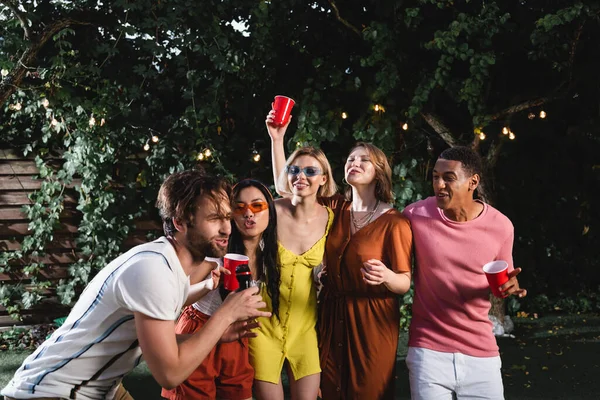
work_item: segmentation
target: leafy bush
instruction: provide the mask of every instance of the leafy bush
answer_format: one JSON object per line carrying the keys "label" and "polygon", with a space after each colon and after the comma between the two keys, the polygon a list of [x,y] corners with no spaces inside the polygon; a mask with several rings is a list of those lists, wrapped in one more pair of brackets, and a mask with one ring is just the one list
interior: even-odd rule
{"label": "leafy bush", "polygon": [[50,333],[56,329],[56,326],[51,324],[44,324],[42,325],[38,325],[31,327],[16,327],[0,332],[0,350],[32,350],[37,348],[47,337]]}
{"label": "leafy bush", "polygon": [[[450,2],[445,0],[372,2],[347,2],[338,8],[332,2],[264,1],[205,2],[140,0],[133,2],[30,2],[18,9],[0,3],[0,144],[35,155],[43,187],[32,196],[32,205],[26,208],[31,232],[18,251],[0,253],[0,274],[25,274],[31,284],[0,285],[0,304],[18,319],[22,309],[34,307],[49,291],[69,305],[95,273],[124,249],[124,240],[134,231],[136,218],[151,215],[158,186],[166,174],[199,165],[232,178],[256,177],[270,183],[269,141],[264,131],[264,117],[275,94],[284,93],[298,100],[289,136],[288,151],[300,144],[322,145],[340,182],[346,152],[357,140],[373,142],[393,158],[394,186],[399,208],[426,195],[432,158],[447,145],[469,144],[481,151],[490,170],[487,188],[502,212],[514,205],[508,214],[516,225],[515,258],[525,265],[523,277],[545,284],[539,292],[560,292],[565,270],[584,285],[596,285],[587,276],[598,278],[597,235],[594,228],[598,216],[595,197],[583,192],[597,180],[597,116],[598,90],[588,83],[597,80],[598,60],[595,32],[599,7],[596,1],[551,2],[541,7],[530,2]],[[69,277],[56,286],[42,274],[44,250],[59,226],[67,194],[75,197],[82,218],[76,240],[83,257],[69,268]],[[551,125],[527,118],[557,100]],[[499,133],[509,122],[519,138]],[[540,183],[539,170],[562,172],[562,180],[547,172]],[[62,157],[64,163],[55,168],[48,157]],[[552,198],[559,182],[565,191]],[[522,146],[535,132],[534,145]],[[531,199],[546,199],[533,208]],[[27,265],[15,267],[16,260],[25,260]],[[585,138],[579,144],[568,138]],[[555,161],[567,161],[556,169]]]}
{"label": "leafy bush", "polygon": [[525,298],[522,300],[524,309],[526,309],[530,312],[543,313],[551,313],[556,312],[561,313],[565,312],[570,313],[596,313],[600,312],[600,297],[597,291],[588,290],[580,292],[576,295],[572,295],[561,293],[550,297],[545,294],[537,295],[529,299]]}

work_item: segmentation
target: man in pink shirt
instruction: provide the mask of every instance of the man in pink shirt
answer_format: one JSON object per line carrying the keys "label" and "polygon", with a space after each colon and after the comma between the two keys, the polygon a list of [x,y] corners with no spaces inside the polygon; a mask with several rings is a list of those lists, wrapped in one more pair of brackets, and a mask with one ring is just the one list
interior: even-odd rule
{"label": "man in pink shirt", "polygon": [[412,223],[416,264],[414,276],[415,293],[407,359],[412,399],[504,399],[499,352],[488,315],[490,307],[489,297],[490,289],[481,267],[489,261],[504,260],[509,264],[509,281],[500,288],[504,296],[515,295],[522,297],[526,295],[526,290],[519,287],[517,276],[522,269],[513,267],[512,250],[514,235],[513,225],[508,218],[492,207],[473,197],[481,179],[482,162],[478,154],[467,146],[446,149],[439,157],[433,170],[433,188],[436,195],[410,205],[402,212]]}

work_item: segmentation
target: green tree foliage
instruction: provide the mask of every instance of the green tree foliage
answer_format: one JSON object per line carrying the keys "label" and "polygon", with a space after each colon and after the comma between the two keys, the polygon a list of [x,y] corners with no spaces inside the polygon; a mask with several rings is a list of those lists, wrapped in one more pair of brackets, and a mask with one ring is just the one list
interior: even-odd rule
{"label": "green tree foliage", "polygon": [[[75,189],[82,217],[77,235],[83,258],[70,268],[70,276],[56,288],[63,302],[69,303],[95,272],[121,251],[135,219],[150,212],[158,185],[166,174],[199,164],[210,170],[233,177],[255,176],[269,182],[268,138],[264,132],[264,117],[275,94],[286,94],[297,100],[288,149],[307,143],[320,145],[329,156],[339,181],[347,150],[358,140],[374,142],[392,157],[398,207],[427,195],[431,159],[444,145],[471,144],[483,153],[491,173],[484,194],[493,199],[495,166],[511,154],[506,143],[516,144],[526,131],[539,131],[526,116],[554,106],[557,111],[578,101],[596,101],[596,111],[580,111],[582,121],[573,134],[584,142],[598,138],[589,132],[597,115],[598,92],[588,82],[597,69],[598,5],[593,1],[568,2],[552,1],[532,2],[420,0],[378,2],[352,1],[210,1],[61,1],[0,0],[0,130],[3,143],[36,155],[43,188],[33,195],[34,204],[27,208],[31,233],[19,251],[0,254],[0,270],[11,272],[10,260],[25,258],[32,260],[25,270],[34,285],[1,285],[0,302],[15,314],[39,301],[50,284],[40,273],[44,244],[52,240],[67,193]],[[59,154],[64,161],[59,169],[49,167],[50,156]],[[507,125],[518,137],[514,142],[499,132]],[[252,161],[253,149],[264,157],[258,162]]]}

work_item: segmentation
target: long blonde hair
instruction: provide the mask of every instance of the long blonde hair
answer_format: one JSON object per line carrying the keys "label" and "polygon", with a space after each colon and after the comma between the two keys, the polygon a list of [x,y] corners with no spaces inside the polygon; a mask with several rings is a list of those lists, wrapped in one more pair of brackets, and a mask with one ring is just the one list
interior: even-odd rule
{"label": "long blonde hair", "polygon": [[287,169],[299,156],[309,156],[315,158],[321,166],[322,174],[327,177],[325,184],[320,187],[317,193],[317,197],[329,197],[334,195],[337,191],[337,186],[334,181],[330,164],[322,150],[309,146],[296,149],[286,160],[286,168],[279,174],[277,185],[280,188],[285,188],[286,193],[291,193],[287,178]]}

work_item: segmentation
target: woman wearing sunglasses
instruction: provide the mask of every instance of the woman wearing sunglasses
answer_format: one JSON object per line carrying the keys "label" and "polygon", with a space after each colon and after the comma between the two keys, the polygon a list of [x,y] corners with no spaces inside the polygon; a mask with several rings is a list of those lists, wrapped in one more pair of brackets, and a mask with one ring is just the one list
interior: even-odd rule
{"label": "woman wearing sunglasses", "polygon": [[[279,273],[277,239],[277,220],[274,202],[270,192],[262,183],[252,179],[244,179],[234,186],[232,197],[232,231],[229,241],[228,252],[242,254],[249,256],[249,264],[254,284],[261,286],[263,292],[277,300],[268,304],[275,320],[279,314]],[[163,389],[162,396],[171,400],[213,399],[217,398],[235,400],[252,399],[252,390],[254,371],[249,361],[248,339],[241,339],[236,342],[217,344],[204,361],[182,384],[172,390]],[[177,334],[190,334],[199,330],[222,302],[219,290],[212,290],[198,302],[186,308],[177,322],[176,330]]]}
{"label": "woman wearing sunglasses", "polygon": [[[334,210],[335,220],[326,243],[325,271],[319,301],[319,344],[322,373],[321,380],[322,399],[393,399],[396,355],[400,321],[398,295],[406,293],[410,289],[412,234],[409,222],[399,211],[393,208],[391,169],[385,154],[373,144],[358,143],[350,152],[344,167],[345,179],[349,185],[345,195],[319,199]],[[284,134],[289,124],[281,127],[272,125],[272,113],[267,118],[267,129],[272,140],[274,176],[285,167]],[[285,187],[277,184],[277,193],[287,197]]]}
{"label": "woman wearing sunglasses", "polygon": [[[317,398],[320,381],[320,366],[316,328],[317,316],[316,286],[313,281],[313,270],[322,263],[325,246],[325,240],[333,220],[332,210],[318,203],[317,196],[332,196],[336,190],[329,163],[321,150],[305,147],[297,150],[290,156],[280,177],[280,184],[289,191],[290,197],[275,200],[277,215],[281,283],[279,297],[279,320],[260,318],[261,327],[256,336],[250,340],[250,360],[255,369],[254,395],[257,399],[284,400],[281,372],[285,365],[290,384],[291,397],[295,400]],[[261,293],[267,304],[275,298]]]}

